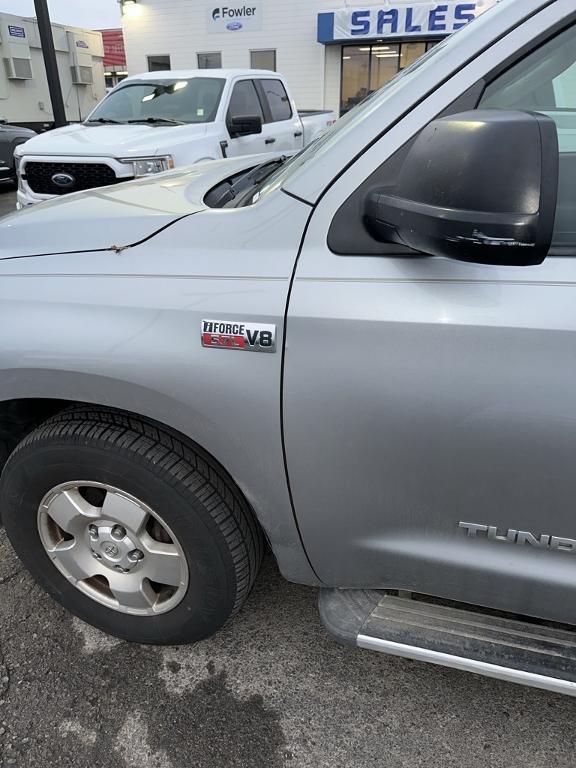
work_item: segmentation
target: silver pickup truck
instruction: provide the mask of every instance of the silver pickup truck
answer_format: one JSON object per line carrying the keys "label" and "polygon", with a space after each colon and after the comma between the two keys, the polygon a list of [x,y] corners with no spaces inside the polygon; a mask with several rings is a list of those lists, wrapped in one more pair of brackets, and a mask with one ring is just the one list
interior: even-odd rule
{"label": "silver pickup truck", "polygon": [[319,587],[321,619],[338,641],[575,695],[576,689],[576,479],[576,13],[573,0],[506,0],[442,43],[295,157],[233,158],[41,204],[0,221],[0,377],[1,513],[13,547],[41,585],[71,612],[114,636],[145,643],[178,644],[207,638],[240,610],[256,578],[266,542],[286,579]]}

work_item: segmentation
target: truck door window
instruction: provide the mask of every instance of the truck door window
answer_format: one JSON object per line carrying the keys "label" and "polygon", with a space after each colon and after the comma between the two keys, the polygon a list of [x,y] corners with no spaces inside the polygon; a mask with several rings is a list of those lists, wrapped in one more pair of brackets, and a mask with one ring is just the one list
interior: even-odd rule
{"label": "truck door window", "polygon": [[292,110],[289,98],[283,84],[280,80],[267,80],[261,79],[258,81],[270,110],[270,118],[267,122],[277,122],[291,119],[292,115]]}
{"label": "truck door window", "polygon": [[524,110],[537,111],[550,116],[557,125],[560,149],[560,179],[557,215],[553,245],[557,247],[576,247],[576,27],[573,26],[530,54],[492,82],[486,89],[479,103],[479,108]]}
{"label": "truck door window", "polygon": [[235,83],[232,93],[228,113],[228,119],[233,117],[258,116],[264,121],[264,117],[259,98],[252,80],[245,80]]}

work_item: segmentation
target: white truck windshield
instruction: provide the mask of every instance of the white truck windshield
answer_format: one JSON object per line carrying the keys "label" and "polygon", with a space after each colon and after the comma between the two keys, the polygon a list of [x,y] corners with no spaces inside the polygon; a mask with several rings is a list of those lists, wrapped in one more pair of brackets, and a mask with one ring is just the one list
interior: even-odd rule
{"label": "white truck windshield", "polygon": [[133,123],[137,122],[164,123],[206,123],[215,121],[225,82],[222,78],[194,77],[189,79],[183,79],[131,82],[112,92],[92,113],[87,122],[92,123]]}

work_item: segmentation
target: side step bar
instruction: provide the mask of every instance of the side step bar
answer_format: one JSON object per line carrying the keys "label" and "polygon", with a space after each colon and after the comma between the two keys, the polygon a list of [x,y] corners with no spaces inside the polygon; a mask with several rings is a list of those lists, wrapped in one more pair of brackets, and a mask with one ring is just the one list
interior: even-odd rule
{"label": "side step bar", "polygon": [[325,589],[320,591],[319,607],[323,625],[338,642],[416,660],[423,661],[576,697],[576,633],[551,626],[497,616],[465,607],[454,607],[407,597],[396,597],[379,590],[345,590]]}

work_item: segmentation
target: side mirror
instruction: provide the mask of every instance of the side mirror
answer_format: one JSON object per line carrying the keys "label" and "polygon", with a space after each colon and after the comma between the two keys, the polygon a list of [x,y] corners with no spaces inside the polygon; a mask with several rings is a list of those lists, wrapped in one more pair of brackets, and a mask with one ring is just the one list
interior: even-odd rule
{"label": "side mirror", "polygon": [[254,115],[250,115],[248,116],[237,116],[229,118],[227,124],[228,130],[231,138],[236,138],[242,136],[254,135],[262,133],[262,117]]}
{"label": "side mirror", "polygon": [[493,110],[478,110],[455,115],[432,122],[417,138],[404,162],[395,188],[375,190],[369,195],[365,210],[365,223],[372,236],[382,242],[395,242],[432,256],[442,256],[473,263],[522,266],[541,264],[550,251],[555,221],[559,171],[559,150],[556,124],[549,117],[536,113]]}

